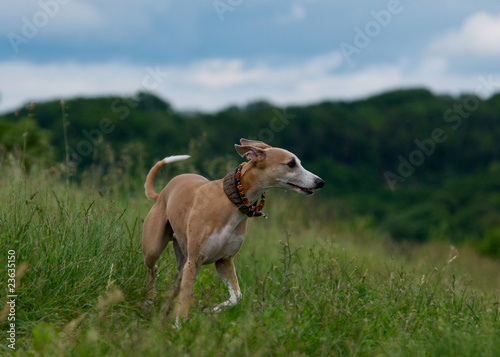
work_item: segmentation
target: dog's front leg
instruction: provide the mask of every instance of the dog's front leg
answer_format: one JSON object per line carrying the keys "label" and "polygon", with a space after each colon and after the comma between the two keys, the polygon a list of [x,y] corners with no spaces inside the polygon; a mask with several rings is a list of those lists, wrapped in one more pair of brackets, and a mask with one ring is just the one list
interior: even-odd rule
{"label": "dog's front leg", "polygon": [[215,263],[217,271],[224,282],[227,286],[230,294],[230,298],[218,305],[213,308],[213,312],[218,313],[222,311],[222,308],[236,305],[238,301],[242,296],[235,270],[234,264],[232,258],[222,259]]}
{"label": "dog's front leg", "polygon": [[185,264],[183,269],[179,297],[175,307],[176,324],[177,326],[181,317],[184,321],[187,318],[190,302],[192,290],[195,278],[201,264],[202,263],[195,261],[197,260],[188,259]]}

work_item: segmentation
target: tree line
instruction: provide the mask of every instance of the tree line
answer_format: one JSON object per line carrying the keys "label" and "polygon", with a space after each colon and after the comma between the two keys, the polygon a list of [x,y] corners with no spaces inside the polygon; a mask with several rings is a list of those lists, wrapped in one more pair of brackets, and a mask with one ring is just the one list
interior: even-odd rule
{"label": "tree line", "polygon": [[445,239],[455,243],[468,242],[485,254],[500,257],[500,127],[500,93],[485,99],[472,95],[453,96],[436,95],[426,89],[395,90],[357,101],[326,101],[309,105],[280,107],[264,101],[254,102],[244,106],[231,106],[214,113],[179,111],[154,94],[141,92],[131,97],[74,98],[65,102],[55,101],[30,105],[0,117],[0,154],[3,164],[13,152],[23,153],[27,167],[35,164],[49,167],[56,162],[65,162],[66,153],[71,161],[73,179],[93,165],[104,167],[121,164],[132,176],[144,176],[151,164],[165,156],[188,153],[193,156],[189,168],[212,179],[221,178],[240,160],[232,147],[242,137],[261,140],[273,146],[286,148],[298,155],[305,167],[321,176],[327,183],[321,194],[334,213],[346,218],[361,215],[370,217],[374,227],[388,232],[393,238],[423,241],[430,239]]}

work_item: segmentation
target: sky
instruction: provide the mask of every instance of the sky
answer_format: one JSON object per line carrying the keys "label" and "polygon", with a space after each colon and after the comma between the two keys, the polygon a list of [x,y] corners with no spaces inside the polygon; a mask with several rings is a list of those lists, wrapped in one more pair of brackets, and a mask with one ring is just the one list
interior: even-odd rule
{"label": "sky", "polygon": [[400,88],[427,88],[438,94],[456,95],[466,93],[487,97],[500,90],[500,1],[496,0],[339,0],[335,1],[307,0],[196,0],[192,1],[170,0],[106,0],[26,0],[20,1],[0,0],[0,113],[16,109],[30,102],[72,98],[76,96],[133,95],[139,91],[151,92],[169,102],[178,110],[216,111],[231,105],[245,105],[256,100],[265,100],[277,105],[308,104],[326,100],[354,100]]}

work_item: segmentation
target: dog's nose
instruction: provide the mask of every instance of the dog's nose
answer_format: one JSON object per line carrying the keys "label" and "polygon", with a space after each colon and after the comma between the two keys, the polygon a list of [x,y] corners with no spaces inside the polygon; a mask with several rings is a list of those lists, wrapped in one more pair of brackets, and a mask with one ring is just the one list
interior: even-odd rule
{"label": "dog's nose", "polygon": [[322,178],[317,177],[315,180],[316,186],[316,188],[321,188],[323,187],[325,183],[324,180],[320,179]]}

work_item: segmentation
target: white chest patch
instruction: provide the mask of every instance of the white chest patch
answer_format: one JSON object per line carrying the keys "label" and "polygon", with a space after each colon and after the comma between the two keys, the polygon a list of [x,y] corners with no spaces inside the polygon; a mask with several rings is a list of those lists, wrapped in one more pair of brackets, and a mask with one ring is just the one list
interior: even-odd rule
{"label": "white chest patch", "polygon": [[237,235],[234,230],[240,222],[240,220],[236,219],[220,229],[216,229],[209,235],[205,244],[202,250],[204,261],[207,264],[215,262],[220,259],[234,256],[238,251],[242,245],[245,237],[245,235]]}

